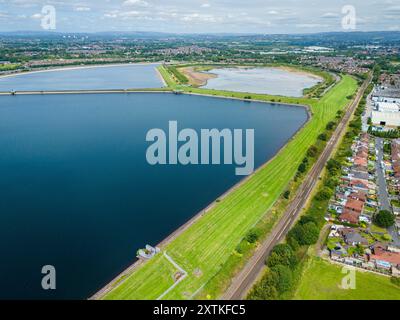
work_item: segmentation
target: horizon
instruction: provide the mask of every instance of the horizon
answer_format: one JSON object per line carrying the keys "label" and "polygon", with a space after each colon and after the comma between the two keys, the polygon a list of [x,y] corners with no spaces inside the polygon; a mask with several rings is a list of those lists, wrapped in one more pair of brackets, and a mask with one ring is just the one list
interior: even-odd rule
{"label": "horizon", "polygon": [[304,36],[309,35],[332,34],[359,34],[382,33],[394,33],[392,34],[400,33],[400,30],[389,31],[387,30],[354,31],[334,31],[318,32],[286,33],[251,33],[217,32],[202,33],[200,32],[187,33],[156,31],[142,31],[134,30],[126,31],[122,30],[108,31],[107,30],[103,31],[74,31],[40,30],[13,30],[11,31],[0,31],[0,34],[45,34],[52,35],[60,34],[58,35],[67,34],[119,34],[117,33],[126,34],[144,34],[179,35],[213,35],[217,36],[222,35],[231,36]]}

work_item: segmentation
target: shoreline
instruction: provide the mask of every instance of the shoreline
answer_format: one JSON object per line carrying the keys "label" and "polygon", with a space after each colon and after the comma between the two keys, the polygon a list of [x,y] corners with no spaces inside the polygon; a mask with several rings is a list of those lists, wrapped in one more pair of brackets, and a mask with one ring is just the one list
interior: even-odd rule
{"label": "shoreline", "polygon": [[[217,96],[195,93],[189,93],[185,92],[181,94],[201,96],[224,99],[235,100],[240,100],[246,102],[254,102],[268,104],[274,104],[285,105],[291,107],[296,107],[305,108],[307,115],[307,119],[289,139],[283,143],[283,144],[272,157],[255,169],[252,174],[246,176],[220,195],[203,209],[198,212],[191,218],[189,220],[179,227],[156,245],[158,247],[162,250],[166,246],[208,213],[216,204],[218,200],[222,200],[249,180],[260,171],[263,169],[272,161],[287,147],[288,143],[298,135],[310,121],[312,117],[311,111],[309,106],[305,105],[285,103],[278,103],[259,100],[249,100],[240,98],[232,97]],[[117,287],[125,281],[132,272],[146,262],[146,260],[138,259],[127,267],[104,286],[88,298],[88,300],[99,300],[103,299],[105,295]]]}
{"label": "shoreline", "polygon": [[11,74],[1,75],[0,74],[0,79],[4,78],[15,77],[28,74],[42,73],[47,72],[52,72],[67,71],[85,69],[99,68],[116,67],[120,67],[138,65],[157,65],[157,66],[162,64],[162,62],[141,62],[137,63],[118,63],[104,64],[82,65],[71,66],[59,67],[50,67],[47,69],[42,69],[24,72],[25,71],[16,72]]}
{"label": "shoreline", "polygon": [[[311,72],[299,69],[292,67],[281,65],[283,66],[242,66],[222,67],[224,66],[218,67],[213,68],[216,69],[228,68],[237,69],[254,69],[258,68],[271,69],[285,71],[289,73],[308,77],[318,81],[316,84],[310,87],[303,88],[302,91],[312,88],[324,82],[324,78],[315,74]],[[209,71],[197,71],[200,73],[206,74],[211,76],[204,80],[202,84],[198,86],[199,88],[210,89],[212,88],[205,88],[208,84],[209,80],[211,80],[220,77],[216,74]],[[302,96],[297,97],[293,95],[293,98],[304,98],[305,96],[303,93]],[[259,94],[271,95],[275,95],[267,92],[261,93]],[[252,94],[251,91],[247,93]]]}

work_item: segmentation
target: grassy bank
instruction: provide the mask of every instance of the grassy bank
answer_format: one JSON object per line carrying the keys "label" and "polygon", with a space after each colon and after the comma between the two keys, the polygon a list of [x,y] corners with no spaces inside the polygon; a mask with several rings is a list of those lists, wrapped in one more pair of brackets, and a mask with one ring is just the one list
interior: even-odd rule
{"label": "grassy bank", "polygon": [[[306,126],[266,165],[223,199],[217,203],[200,219],[163,248],[182,268],[188,272],[188,276],[163,298],[168,299],[189,299],[194,297],[209,298],[217,298],[227,284],[226,274],[228,274],[244,261],[242,254],[236,250],[238,245],[252,227],[261,221],[269,210],[284,191],[295,175],[309,147],[315,143],[320,133],[324,131],[329,121],[335,118],[338,111],[343,109],[350,101],[350,96],[357,90],[357,83],[353,78],[346,76],[319,101],[314,99],[278,97],[265,95],[257,95],[224,91],[198,89],[185,86],[177,85],[169,72],[161,67],[160,72],[169,86],[175,90],[181,90],[185,92],[237,98],[258,99],[256,100],[308,105],[313,116]],[[165,288],[170,282],[165,279],[170,279],[174,276],[164,262],[162,255],[158,255],[153,259],[142,265],[103,298],[108,299],[155,299],[159,296],[160,288]],[[276,221],[276,217],[268,223],[272,226]],[[224,267],[226,272],[220,272]]]}
{"label": "grassy bank", "polygon": [[382,276],[367,272],[356,270],[356,289],[350,289],[346,290],[341,287],[342,279],[346,274],[341,273],[342,266],[332,264],[320,258],[312,257],[306,263],[305,270],[299,287],[293,299],[300,300],[400,300],[400,292],[399,288],[391,282],[389,277]]}

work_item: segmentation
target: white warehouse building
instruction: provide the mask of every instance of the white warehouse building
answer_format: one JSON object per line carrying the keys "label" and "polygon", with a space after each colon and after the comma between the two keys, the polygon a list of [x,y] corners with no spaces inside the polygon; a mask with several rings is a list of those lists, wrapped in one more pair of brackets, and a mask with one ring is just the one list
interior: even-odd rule
{"label": "white warehouse building", "polygon": [[396,103],[382,102],[378,102],[376,103],[377,111],[382,112],[399,112],[400,110],[400,105]]}
{"label": "white warehouse building", "polygon": [[373,125],[383,126],[392,127],[400,127],[400,112],[388,112],[372,111],[372,113],[371,120]]}

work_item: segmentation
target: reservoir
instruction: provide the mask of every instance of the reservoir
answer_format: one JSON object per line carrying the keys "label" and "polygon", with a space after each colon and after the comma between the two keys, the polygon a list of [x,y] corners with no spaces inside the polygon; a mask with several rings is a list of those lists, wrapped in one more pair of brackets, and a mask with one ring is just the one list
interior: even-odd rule
{"label": "reservoir", "polygon": [[[146,160],[146,150],[150,144],[146,140],[146,133],[152,128],[160,128],[168,132],[168,121],[177,121],[180,128],[205,129],[255,129],[255,162],[256,168],[269,160],[296,132],[307,120],[307,111],[300,107],[166,93],[133,93],[126,94],[17,95],[0,97],[0,251],[1,255],[0,274],[0,299],[86,299],[135,261],[136,251],[148,244],[155,245],[243,178],[235,175],[234,165],[149,165]],[[56,268],[57,290],[44,291],[41,287],[41,268],[50,264]]]}
{"label": "reservoir", "polygon": [[45,91],[68,90],[93,90],[116,89],[129,89],[160,88],[164,86],[161,77],[156,69],[159,64],[126,64],[122,65],[68,68],[17,74],[12,76],[0,77],[0,91]]}
{"label": "reservoir", "polygon": [[304,89],[312,87],[322,81],[322,79],[309,73],[289,71],[281,68],[219,68],[208,71],[217,77],[208,80],[204,88],[220,90],[224,90],[241,92],[245,92],[296,97],[302,97]]}

